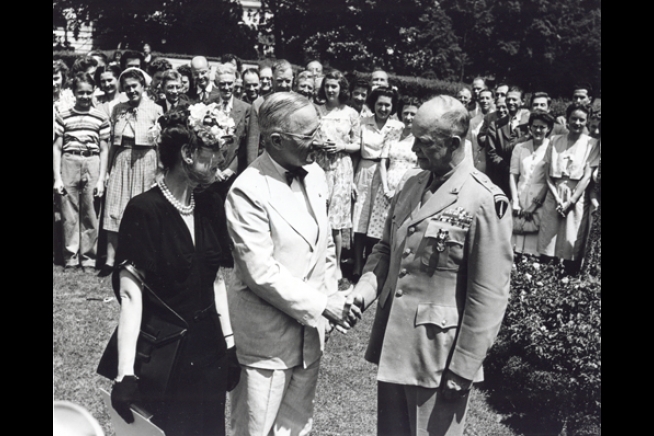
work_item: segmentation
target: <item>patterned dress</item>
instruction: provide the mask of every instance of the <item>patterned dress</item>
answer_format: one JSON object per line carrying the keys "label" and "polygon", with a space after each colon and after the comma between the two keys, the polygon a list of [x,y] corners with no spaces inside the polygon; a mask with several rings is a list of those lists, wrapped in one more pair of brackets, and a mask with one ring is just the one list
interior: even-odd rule
{"label": "patterned dress", "polygon": [[163,114],[163,109],[148,99],[143,98],[139,107],[135,109],[130,107],[129,103],[120,103],[114,107],[112,114],[113,140],[113,145],[117,147],[111,166],[109,181],[106,194],[103,228],[108,231],[118,232],[124,211],[127,205],[132,198],[151,189],[154,185],[158,161],[157,152],[153,144],[148,142],[147,133]]}
{"label": "patterned dress", "polygon": [[[387,172],[387,186],[390,191],[395,191],[400,182],[408,170],[417,168],[417,156],[412,150],[415,139],[411,133],[403,139],[396,141],[389,141],[385,143],[382,152],[382,159],[388,159],[389,165]],[[384,194],[383,189],[377,189],[373,205],[367,236],[371,238],[378,239],[382,239],[386,219],[390,208],[391,202]]]}
{"label": "patterned dress", "polygon": [[378,171],[378,167],[382,156],[382,150],[385,143],[398,140],[404,128],[404,123],[389,118],[381,129],[376,126],[375,115],[361,120],[361,154],[362,158],[355,176],[355,184],[359,193],[353,209],[353,232],[367,235],[369,226],[373,202],[381,182]]}
{"label": "patterned dress", "polygon": [[[352,229],[351,215],[352,201],[352,186],[354,174],[352,160],[348,152],[342,151],[334,154],[329,154],[325,152],[318,152],[317,162],[326,173],[329,190],[329,208],[328,213],[331,229],[336,230]],[[321,139],[331,141],[339,145],[356,143],[360,142],[360,117],[350,106],[342,105],[330,111],[322,104],[318,109],[322,119],[320,135]]]}

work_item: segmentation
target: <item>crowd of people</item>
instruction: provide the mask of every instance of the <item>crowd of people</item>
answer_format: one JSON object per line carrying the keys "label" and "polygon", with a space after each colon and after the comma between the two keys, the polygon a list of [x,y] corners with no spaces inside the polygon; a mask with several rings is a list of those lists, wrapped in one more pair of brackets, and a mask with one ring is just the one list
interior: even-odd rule
{"label": "crowd of people", "polygon": [[[169,435],[221,434],[225,415],[210,412],[224,408],[225,391],[234,389],[232,423],[244,434],[267,434],[274,424],[303,434],[310,426],[320,350],[324,344],[324,318],[343,330],[352,327],[378,294],[390,291],[375,288],[382,270],[390,269],[384,255],[397,249],[392,232],[404,231],[408,242],[418,227],[403,228],[402,222],[414,214],[397,212],[413,196],[417,204],[428,204],[446,184],[452,195],[422,233],[435,243],[420,267],[449,270],[471,255],[488,268],[507,257],[501,237],[507,214],[512,216],[512,253],[563,260],[570,273],[580,269],[593,216],[599,205],[601,112],[591,109],[592,89],[588,84],[576,86],[565,115],[557,118],[550,112],[551,97],[536,89],[528,102],[522,89],[502,82],[491,88],[482,77],[460,90],[455,100],[438,96],[437,103],[402,94],[383,70],[373,70],[371,80],[348,81],[344,73],[313,60],[299,73],[286,60],[274,60],[255,68],[244,67],[239,59],[227,54],[214,67],[202,56],[177,69],[146,47],[143,52],[118,52],[111,59],[97,51],[78,58],[72,66],[53,59],[53,136],[54,224],[63,236],[54,251],[66,267],[98,268],[100,276],[120,274],[117,292],[121,299],[118,383],[112,396],[118,410],[135,398],[134,349],[145,307],[140,302],[144,281],[153,284],[182,318],[193,320],[177,383],[166,402],[152,406],[168,420],[159,422]],[[499,225],[486,217],[482,224],[498,229],[474,228],[482,238],[463,255],[457,235],[469,229],[478,209],[467,215],[465,207],[484,208],[493,202]],[[452,142],[452,151],[437,156],[426,146],[435,134],[425,127],[428,120],[450,123],[439,135]],[[465,391],[465,380],[476,379],[477,366],[464,367],[464,352],[455,371],[444,378],[453,392]],[[419,170],[431,169],[432,177],[419,180],[420,195],[412,195],[407,180]],[[470,171],[449,173],[432,164],[448,158],[459,165],[470,165]],[[290,196],[267,187],[260,173],[278,176]],[[442,310],[437,320],[444,329],[463,314]],[[354,287],[356,298],[330,294],[332,266],[337,290],[346,292]],[[237,283],[227,291],[223,269],[235,267]],[[101,230],[106,236],[106,252],[99,263],[98,242]],[[282,287],[299,287],[290,302],[278,291]],[[146,278],[141,280],[120,267],[132,263]],[[281,393],[262,393],[272,376]],[[458,193],[476,196],[456,209]],[[269,409],[267,415],[253,417],[252,409]],[[277,259],[293,273],[288,276],[272,260]],[[301,168],[315,161],[322,172]],[[327,222],[323,222],[318,204],[325,204]],[[297,391],[291,405],[287,394],[290,386]],[[229,371],[240,363],[244,370],[237,376]],[[494,314],[503,314],[502,302],[495,304]],[[327,260],[312,257],[329,249]],[[302,237],[286,232],[288,222]],[[308,241],[306,253],[293,248]],[[269,335],[285,335],[281,351],[279,337]],[[413,256],[410,248],[399,257]],[[402,268],[400,279],[410,273]]]}

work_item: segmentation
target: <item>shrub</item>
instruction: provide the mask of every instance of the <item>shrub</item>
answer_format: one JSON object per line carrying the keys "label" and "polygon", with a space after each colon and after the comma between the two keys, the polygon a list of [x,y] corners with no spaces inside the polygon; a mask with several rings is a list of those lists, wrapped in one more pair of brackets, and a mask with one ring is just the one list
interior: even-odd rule
{"label": "shrub", "polygon": [[503,327],[486,363],[488,385],[494,397],[506,405],[511,404],[515,412],[539,417],[544,422],[557,422],[566,426],[569,435],[601,434],[601,281],[590,276],[579,278],[565,276],[563,267],[558,264],[542,265],[526,257],[514,267],[511,296]]}
{"label": "shrub", "polygon": [[[445,95],[456,96],[459,91],[466,84],[434,79],[429,79],[418,77],[404,76],[400,76],[389,74],[391,85],[396,86],[401,94],[419,98],[424,100],[437,95]],[[370,81],[373,74],[354,71],[347,76],[353,80],[360,79]]]}

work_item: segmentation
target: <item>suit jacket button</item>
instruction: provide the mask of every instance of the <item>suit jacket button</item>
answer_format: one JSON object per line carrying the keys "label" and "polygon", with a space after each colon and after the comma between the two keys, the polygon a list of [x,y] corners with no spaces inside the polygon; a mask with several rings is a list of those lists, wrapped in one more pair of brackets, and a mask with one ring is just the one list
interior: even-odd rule
{"label": "suit jacket button", "polygon": [[396,293],[396,297],[398,298],[403,296],[404,292],[402,291],[404,290],[398,289]]}
{"label": "suit jacket button", "polygon": [[402,269],[399,273],[399,277],[401,278],[407,275],[408,273],[406,269]]}
{"label": "suit jacket button", "polygon": [[443,327],[444,327],[446,326],[447,322],[446,320],[442,320],[442,322],[441,322]]}
{"label": "suit jacket button", "polygon": [[417,230],[416,229],[415,227],[409,227],[408,230],[408,232],[412,234],[413,233]]}
{"label": "suit jacket button", "polygon": [[410,248],[406,248],[403,253],[405,256],[409,256],[412,252]]}

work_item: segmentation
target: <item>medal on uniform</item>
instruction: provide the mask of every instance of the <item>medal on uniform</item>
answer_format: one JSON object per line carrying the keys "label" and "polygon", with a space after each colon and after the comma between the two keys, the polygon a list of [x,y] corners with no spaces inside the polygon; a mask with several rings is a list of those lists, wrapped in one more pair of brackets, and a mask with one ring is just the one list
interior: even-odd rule
{"label": "medal on uniform", "polygon": [[440,229],[438,235],[436,239],[436,247],[437,251],[441,253],[445,251],[446,246],[445,242],[449,237],[449,232],[448,230]]}

